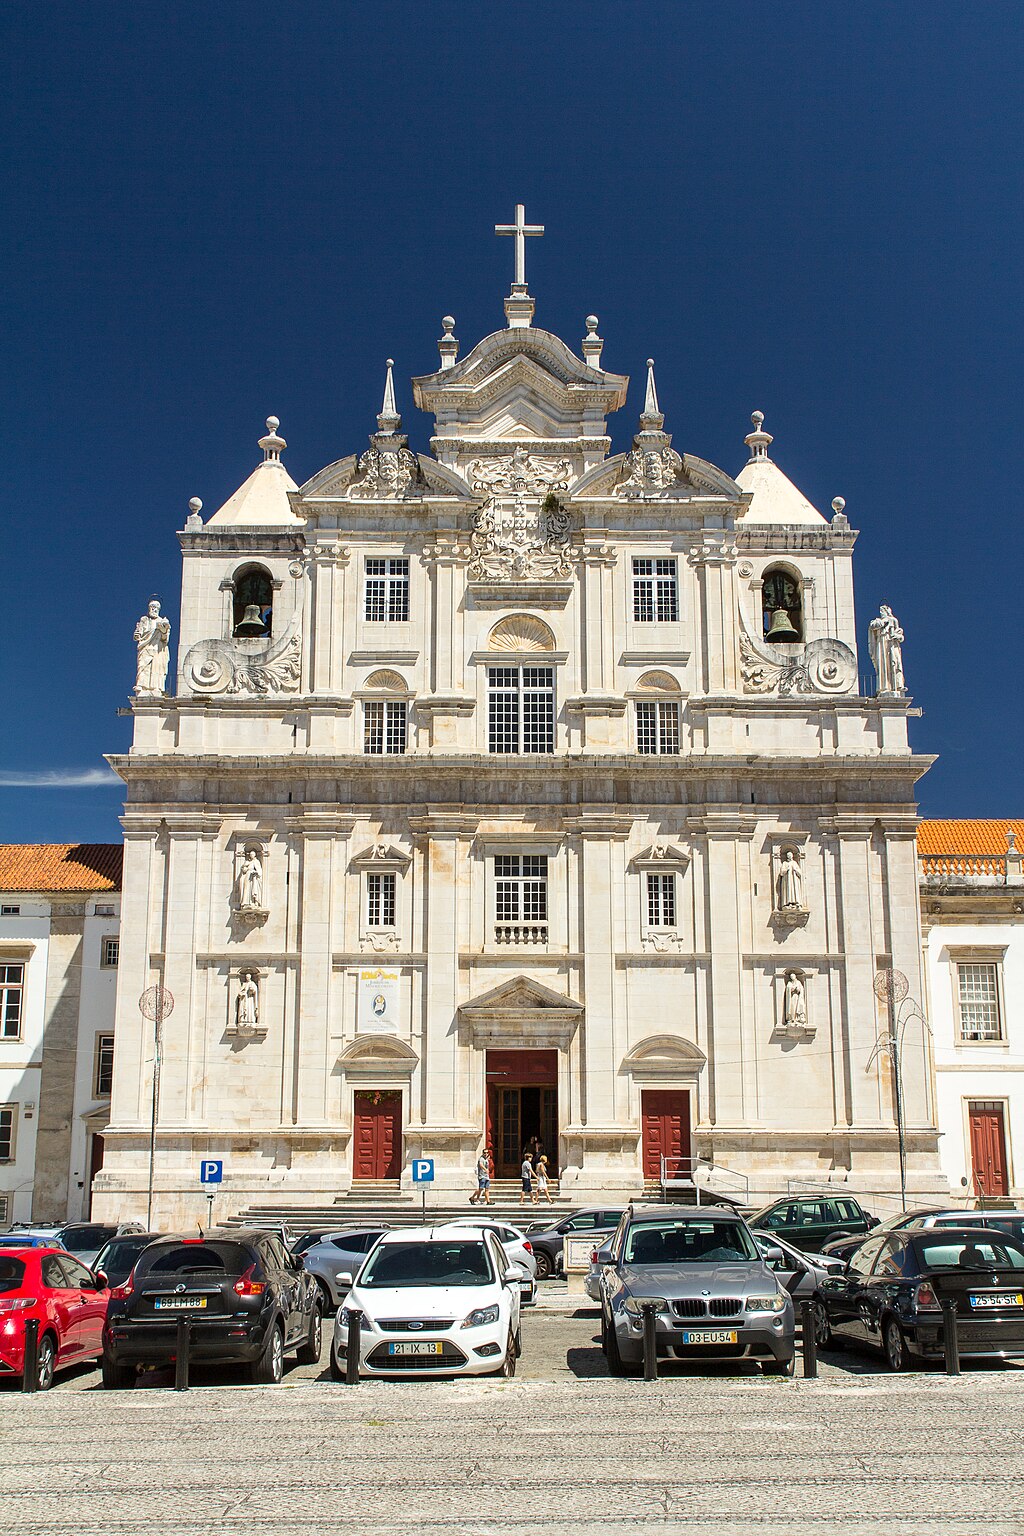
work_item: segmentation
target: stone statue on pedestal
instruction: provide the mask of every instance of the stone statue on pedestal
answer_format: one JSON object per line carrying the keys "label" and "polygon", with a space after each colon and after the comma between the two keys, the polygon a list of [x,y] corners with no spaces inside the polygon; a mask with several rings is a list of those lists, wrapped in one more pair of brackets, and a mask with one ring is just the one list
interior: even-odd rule
{"label": "stone statue on pedestal", "polygon": [[778,886],[778,911],[803,910],[804,904],[803,880],[799,862],[793,849],[787,848],[781,865]]}
{"label": "stone statue on pedestal", "polygon": [[891,608],[883,603],[878,617],[872,621],[869,627],[869,650],[876,673],[878,696],[903,696],[906,692],[902,655],[902,645],[905,635]]}
{"label": "stone statue on pedestal", "polygon": [[235,1006],[236,1026],[239,1031],[251,1031],[259,1028],[259,996],[257,984],[251,971],[245,971],[240,974],[240,984]]}
{"label": "stone statue on pedestal", "polygon": [[134,637],[137,648],[137,670],[135,692],[137,696],[162,696],[169,664],[169,650],[170,620],[160,615],[160,602],[154,599],[149,602],[147,613],[140,618],[135,626]]}
{"label": "stone statue on pedestal", "polygon": [[245,849],[243,862],[236,884],[236,906],[239,911],[259,911],[263,909],[263,868],[259,850],[253,846]]}
{"label": "stone statue on pedestal", "polygon": [[784,1001],[784,1022],[787,1027],[796,1028],[805,1028],[807,1023],[806,1001],[803,981],[796,972],[792,971],[787,974]]}

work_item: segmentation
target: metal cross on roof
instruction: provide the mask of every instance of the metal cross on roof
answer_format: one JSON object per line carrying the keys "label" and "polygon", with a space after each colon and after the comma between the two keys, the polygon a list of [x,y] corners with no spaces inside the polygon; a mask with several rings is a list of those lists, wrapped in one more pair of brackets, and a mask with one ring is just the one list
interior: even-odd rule
{"label": "metal cross on roof", "polygon": [[501,236],[511,236],[515,238],[515,285],[524,288],[526,284],[525,273],[525,238],[543,236],[545,227],[538,225],[532,226],[525,224],[525,205],[519,204],[516,207],[515,224],[495,226],[495,234]]}

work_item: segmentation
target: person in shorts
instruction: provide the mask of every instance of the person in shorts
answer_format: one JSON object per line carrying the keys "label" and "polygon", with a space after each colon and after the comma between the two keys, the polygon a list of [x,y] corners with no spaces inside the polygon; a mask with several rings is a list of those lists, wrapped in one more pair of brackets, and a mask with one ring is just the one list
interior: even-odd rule
{"label": "person in shorts", "polygon": [[470,1204],[485,1203],[492,1204],[489,1191],[491,1170],[490,1157],[490,1147],[486,1145],[478,1159],[476,1167],[477,1181],[477,1190],[470,1198]]}
{"label": "person in shorts", "polygon": [[529,1148],[525,1148],[521,1170],[522,1184],[519,1203],[523,1205],[527,1196],[531,1197],[532,1203],[537,1203],[537,1197],[534,1188],[534,1170]]}
{"label": "person in shorts", "polygon": [[553,1203],[549,1190],[548,1158],[542,1154],[537,1161],[536,1168],[537,1196],[534,1203],[539,1203],[539,1197],[544,1197],[549,1204]]}

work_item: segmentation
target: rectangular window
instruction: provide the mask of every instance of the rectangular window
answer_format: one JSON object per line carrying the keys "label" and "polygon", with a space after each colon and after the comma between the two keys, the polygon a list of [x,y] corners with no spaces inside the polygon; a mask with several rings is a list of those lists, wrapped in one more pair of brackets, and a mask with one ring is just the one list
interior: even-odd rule
{"label": "rectangular window", "polygon": [[5,904],[0,906],[0,916],[15,916],[20,915],[21,911],[20,905]]}
{"label": "rectangular window", "polygon": [[957,965],[959,1002],[960,1038],[969,1041],[1001,1040],[998,988],[998,970],[995,963],[962,962]]}
{"label": "rectangular window", "polygon": [[636,701],[637,752],[647,755],[678,755],[680,748],[680,728],[679,705],[676,701],[644,701]]}
{"label": "rectangular window", "polygon": [[364,617],[367,622],[378,623],[406,622],[409,617],[409,560],[403,557],[395,558],[367,558],[365,562],[365,598]]}
{"label": "rectangular window", "polygon": [[647,918],[648,928],[674,928],[676,924],[675,879],[674,874],[647,874]]}
{"label": "rectangular window", "polygon": [[393,873],[381,873],[367,875],[367,927],[372,928],[396,928],[396,886],[397,876]]}
{"label": "rectangular window", "polygon": [[407,705],[405,701],[368,701],[364,703],[364,753],[371,755],[400,755],[405,753],[407,734]]}
{"label": "rectangular window", "polygon": [[104,937],[101,944],[101,966],[108,968],[117,967],[119,958],[119,937]]}
{"label": "rectangular window", "polygon": [[497,924],[547,922],[547,857],[535,855],[497,855],[494,860],[495,886],[495,915]]}
{"label": "rectangular window", "polygon": [[665,623],[678,621],[678,600],[676,562],[675,558],[633,558],[633,617],[636,622],[651,623]]}
{"label": "rectangular window", "polygon": [[488,748],[491,753],[508,754],[552,753],[554,749],[554,671],[551,667],[488,667]]}
{"label": "rectangular window", "polygon": [[25,967],[23,963],[8,963],[0,963],[0,1040],[20,1040],[21,1032]]}
{"label": "rectangular window", "polygon": [[0,1105],[0,1162],[13,1161],[15,1149],[17,1116],[17,1105]]}
{"label": "rectangular window", "polygon": [[112,1089],[114,1042],[114,1034],[101,1034],[97,1036],[94,1096],[101,1099],[110,1097]]}

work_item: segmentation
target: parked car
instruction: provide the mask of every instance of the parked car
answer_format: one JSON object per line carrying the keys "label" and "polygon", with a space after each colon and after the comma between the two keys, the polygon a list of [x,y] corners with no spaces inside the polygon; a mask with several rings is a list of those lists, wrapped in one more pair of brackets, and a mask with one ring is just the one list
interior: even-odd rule
{"label": "parked car", "polygon": [[126,1221],[117,1223],[71,1222],[59,1227],[52,1235],[53,1245],[70,1253],[83,1264],[91,1268],[95,1263],[100,1249],[116,1235],[140,1233],[145,1230],[141,1223]]}
{"label": "parked car", "polygon": [[115,1388],[132,1387],[140,1364],[165,1364],[175,1357],[178,1319],[184,1315],[192,1321],[191,1359],[204,1363],[248,1363],[252,1381],[269,1385],[281,1381],[285,1353],[294,1350],[300,1363],[316,1364],[320,1355],[322,1305],[316,1281],[273,1234],[251,1229],[211,1229],[203,1237],[167,1236],[145,1246],[126,1282],[112,1289],[103,1338],[103,1386]]}
{"label": "parked car", "polygon": [[587,1208],[570,1213],[554,1222],[532,1223],[524,1230],[531,1243],[536,1263],[536,1275],[539,1280],[547,1279],[555,1273],[557,1260],[562,1253],[564,1236],[568,1233],[609,1233],[614,1231],[623,1213],[623,1207],[614,1208]]}
{"label": "parked car", "polygon": [[336,1316],[331,1356],[332,1375],[340,1381],[346,1378],[349,1328],[355,1310],[361,1313],[359,1373],[384,1376],[413,1372],[432,1376],[497,1374],[512,1378],[521,1348],[520,1321],[522,1269],[508,1262],[502,1245],[491,1231],[438,1228],[405,1229],[386,1233],[365,1260]]}
{"label": "parked car", "polygon": [[598,1251],[601,1265],[602,1344],[612,1376],[638,1374],[643,1359],[642,1306],[655,1302],[657,1354],[691,1361],[752,1359],[759,1361],[764,1374],[792,1375],[794,1354],[794,1310],[790,1295],[780,1286],[768,1262],[783,1251],[771,1248],[763,1255],[745,1221],[731,1210],[713,1207],[691,1208],[666,1205],[639,1207],[628,1212],[610,1244]]}
{"label": "parked car", "polygon": [[332,1310],[339,1305],[348,1289],[339,1287],[339,1276],[346,1274],[350,1276],[360,1268],[367,1253],[388,1228],[376,1227],[343,1229],[322,1234],[319,1241],[307,1248],[300,1256],[305,1267],[315,1278],[319,1287],[324,1310]]}
{"label": "parked car", "polygon": [[973,1210],[952,1209],[916,1216],[907,1225],[911,1228],[932,1228],[968,1225],[973,1228],[978,1227],[1003,1231],[1024,1242],[1024,1211],[994,1208]]}
{"label": "parked car", "polygon": [[525,1272],[521,1287],[523,1305],[534,1305],[536,1298],[537,1263],[531,1241],[518,1228],[484,1217],[461,1217],[447,1224],[451,1227],[491,1231],[502,1245],[510,1263],[517,1265]]}
{"label": "parked car", "polygon": [[[871,1230],[871,1236],[885,1235],[892,1231],[901,1230],[912,1225],[917,1221],[938,1213],[940,1208],[919,1208],[909,1211],[899,1212],[877,1223]],[[853,1236],[846,1234],[832,1238],[823,1245],[821,1251],[824,1255],[846,1261],[864,1242],[866,1234]],[[959,1212],[962,1218],[969,1213]]]}
{"label": "parked car", "polygon": [[27,1245],[7,1248],[0,1252],[0,1375],[24,1376],[25,1324],[34,1317],[39,1323],[36,1383],[39,1390],[49,1389],[57,1371],[96,1357],[102,1352],[102,1336],[109,1295],[104,1276],[94,1274],[69,1254],[55,1249]]}
{"label": "parked car", "polygon": [[845,1275],[827,1278],[819,1289],[824,1330],[835,1343],[880,1347],[891,1370],[903,1371],[915,1361],[940,1360],[943,1356],[942,1298],[955,1297],[961,1359],[984,1356],[1007,1359],[1024,1358],[1024,1244],[1006,1232],[967,1226],[900,1230],[869,1237],[852,1256]]}
{"label": "parked car", "polygon": [[293,1241],[286,1245],[294,1255],[300,1256],[317,1244],[330,1234],[330,1229],[316,1229],[304,1233]]}
{"label": "parked car", "polygon": [[143,1250],[152,1242],[167,1234],[145,1231],[137,1233],[126,1233],[114,1237],[104,1244],[97,1255],[94,1270],[104,1272],[111,1287],[123,1284],[130,1274]]}
{"label": "parked car", "polygon": [[53,1237],[32,1232],[12,1232],[0,1235],[0,1247],[5,1249],[26,1247],[43,1248],[52,1248],[54,1244]]}
{"label": "parked car", "polygon": [[830,1238],[842,1236],[855,1237],[865,1235],[878,1224],[877,1218],[866,1211],[855,1198],[843,1195],[780,1199],[746,1218],[752,1228],[769,1232],[784,1239],[803,1252],[818,1252]]}

